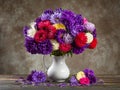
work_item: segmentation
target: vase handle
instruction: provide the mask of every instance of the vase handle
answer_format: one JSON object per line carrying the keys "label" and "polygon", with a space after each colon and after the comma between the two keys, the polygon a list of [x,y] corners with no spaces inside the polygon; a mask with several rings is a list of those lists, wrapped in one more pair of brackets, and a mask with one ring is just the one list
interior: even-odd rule
{"label": "vase handle", "polygon": [[42,55],[43,65],[44,70],[46,73],[49,67],[47,67],[45,60],[45,55]]}

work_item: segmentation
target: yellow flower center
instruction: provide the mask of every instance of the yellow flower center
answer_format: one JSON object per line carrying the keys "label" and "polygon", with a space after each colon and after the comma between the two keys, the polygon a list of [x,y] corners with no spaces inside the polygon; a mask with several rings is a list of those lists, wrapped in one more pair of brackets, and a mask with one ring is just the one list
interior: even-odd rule
{"label": "yellow flower center", "polygon": [[53,24],[53,26],[57,29],[62,29],[66,30],[65,26],[61,23],[56,23],[58,24]]}

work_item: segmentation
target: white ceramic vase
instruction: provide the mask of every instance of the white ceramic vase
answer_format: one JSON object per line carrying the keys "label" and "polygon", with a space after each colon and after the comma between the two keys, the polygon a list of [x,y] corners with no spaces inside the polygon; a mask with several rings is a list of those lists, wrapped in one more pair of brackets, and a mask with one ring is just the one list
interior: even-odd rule
{"label": "white ceramic vase", "polygon": [[70,71],[68,67],[65,62],[66,56],[53,56],[53,60],[52,64],[49,68],[47,72],[48,77],[54,81],[59,82],[63,82],[69,77],[70,73]]}

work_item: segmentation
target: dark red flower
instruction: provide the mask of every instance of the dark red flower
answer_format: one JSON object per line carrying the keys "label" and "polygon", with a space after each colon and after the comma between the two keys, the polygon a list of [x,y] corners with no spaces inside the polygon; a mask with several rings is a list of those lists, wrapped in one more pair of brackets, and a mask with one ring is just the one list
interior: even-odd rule
{"label": "dark red flower", "polygon": [[40,31],[37,31],[34,37],[34,38],[36,42],[40,42],[46,40],[47,38],[47,32],[43,30],[38,30]]}
{"label": "dark red flower", "polygon": [[50,39],[54,39],[55,37],[56,32],[57,32],[55,27],[51,25],[49,25],[48,28],[47,33],[48,31],[48,38]]}
{"label": "dark red flower", "polygon": [[91,43],[90,43],[89,47],[90,49],[94,49],[97,45],[97,39],[95,37]]}
{"label": "dark red flower", "polygon": [[38,29],[41,30],[45,30],[46,31],[48,35],[47,35],[49,39],[54,39],[56,32],[56,28],[53,26],[52,25],[50,22],[51,21],[43,21],[39,23],[38,24]]}
{"label": "dark red flower", "polygon": [[65,52],[66,52],[70,51],[72,47],[70,46],[72,45],[68,44],[63,43],[61,44],[60,45],[59,49],[60,47],[60,51]]}
{"label": "dark red flower", "polygon": [[87,37],[86,37],[84,32],[80,32],[75,38],[75,43],[78,47],[82,47],[86,44],[87,40]]}
{"label": "dark red flower", "polygon": [[45,30],[49,28],[47,27],[51,24],[50,21],[42,21],[38,23],[38,29],[41,30]]}

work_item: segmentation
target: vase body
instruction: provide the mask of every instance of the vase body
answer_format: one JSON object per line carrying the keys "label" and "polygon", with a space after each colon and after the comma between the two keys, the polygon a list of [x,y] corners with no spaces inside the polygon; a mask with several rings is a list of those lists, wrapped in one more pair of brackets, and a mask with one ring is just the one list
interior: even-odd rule
{"label": "vase body", "polygon": [[54,81],[59,82],[63,82],[69,77],[70,73],[70,71],[68,67],[65,62],[66,56],[53,56],[53,58],[51,59],[53,59],[52,63],[47,72],[48,77]]}

